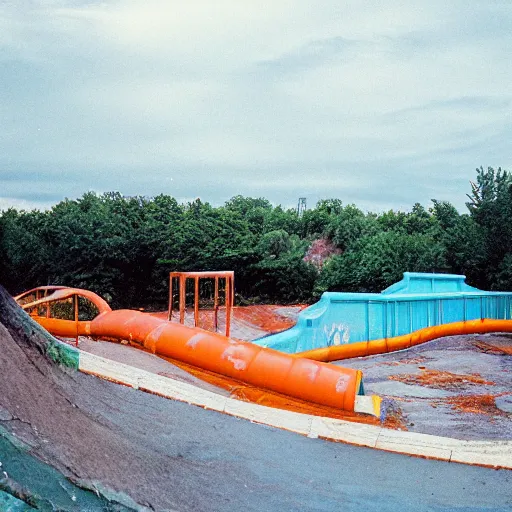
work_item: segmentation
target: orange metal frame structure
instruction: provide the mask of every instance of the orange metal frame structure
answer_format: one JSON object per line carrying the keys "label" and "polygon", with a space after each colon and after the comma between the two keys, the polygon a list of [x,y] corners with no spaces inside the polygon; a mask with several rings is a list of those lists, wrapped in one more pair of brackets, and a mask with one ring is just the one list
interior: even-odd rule
{"label": "orange metal frame structure", "polygon": [[[58,336],[75,338],[75,344],[78,345],[78,339],[80,335],[90,335],[90,322],[82,321],[79,320],[79,297],[83,297],[95,305],[100,314],[112,311],[112,310],[106,301],[91,291],[60,286],[44,286],[39,288],[31,289],[13,298],[19,303],[23,309],[30,311],[30,315],[41,325],[51,333]],[[50,314],[50,304],[55,302],[67,300],[69,299],[73,301],[74,320],[52,318]],[[41,317],[38,313],[38,307],[45,307],[45,315]],[[32,294],[36,300],[26,301]]]}
{"label": "orange metal frame structure", "polygon": [[199,287],[201,279],[214,279],[214,329],[217,333],[218,323],[219,297],[219,280],[225,280],[225,301],[226,317],[225,336],[229,337],[234,299],[234,271],[207,271],[203,272],[171,272],[169,280],[169,295],[168,320],[172,321],[173,306],[174,300],[174,280],[179,284],[179,322],[184,325],[186,306],[186,284],[188,279],[194,279],[194,326],[198,328],[199,322]]}

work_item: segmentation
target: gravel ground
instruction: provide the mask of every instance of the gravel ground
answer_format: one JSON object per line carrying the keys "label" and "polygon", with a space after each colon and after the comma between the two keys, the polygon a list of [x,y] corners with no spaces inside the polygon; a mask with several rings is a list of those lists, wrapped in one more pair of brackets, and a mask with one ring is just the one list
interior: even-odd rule
{"label": "gravel ground", "polygon": [[512,439],[512,414],[509,400],[512,396],[512,356],[508,354],[512,347],[512,340],[508,334],[449,336],[404,351],[376,356],[339,361],[333,364],[361,369],[364,375],[365,392],[369,394],[377,394],[385,398],[393,413],[401,416],[403,427],[411,431],[467,439]]}

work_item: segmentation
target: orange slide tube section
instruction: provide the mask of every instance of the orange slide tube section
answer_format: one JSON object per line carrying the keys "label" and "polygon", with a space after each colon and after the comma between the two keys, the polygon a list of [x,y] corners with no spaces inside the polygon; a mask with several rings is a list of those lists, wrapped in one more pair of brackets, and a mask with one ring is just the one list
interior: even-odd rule
{"label": "orange slide tube section", "polygon": [[[63,337],[75,337],[81,335],[110,340],[129,340],[160,356],[169,358],[261,388],[312,403],[354,412],[355,400],[360,388],[363,373],[359,370],[339,367],[308,359],[296,357],[247,342],[237,341],[220,334],[186,326],[133,310],[112,310],[103,299],[90,291],[72,288],[61,288],[43,298],[22,305],[23,309],[37,311],[37,307],[59,300],[76,300],[77,296],[85,297],[96,305],[100,314],[91,321],[79,321],[75,312],[76,320],[65,320],[36,315],[32,317],[51,333]],[[21,301],[29,291],[15,298]]]}
{"label": "orange slide tube section", "polygon": [[386,338],[369,341],[351,343],[319,348],[295,354],[292,357],[305,358],[317,361],[327,362],[386,353],[401,350],[439,338],[447,336],[499,332],[512,332],[512,320],[478,319],[474,320],[457,322],[424,328],[409,334],[390,338]]}
{"label": "orange slide tube section", "polygon": [[99,316],[90,322],[90,335],[99,338],[124,339],[137,342],[157,355],[178,360],[193,366],[238,380],[245,383],[313,403],[353,411],[362,376],[359,370],[338,367],[307,359],[296,357],[246,342],[239,342],[219,334],[170,322],[134,310],[117,310]]}

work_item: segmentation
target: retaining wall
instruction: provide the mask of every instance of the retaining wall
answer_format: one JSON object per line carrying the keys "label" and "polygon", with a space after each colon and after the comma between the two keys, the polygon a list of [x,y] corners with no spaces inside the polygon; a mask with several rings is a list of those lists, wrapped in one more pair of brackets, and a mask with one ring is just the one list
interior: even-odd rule
{"label": "retaining wall", "polygon": [[403,279],[380,293],[353,293],[327,292],[322,295],[320,301],[301,312],[296,325],[289,330],[255,340],[256,344],[289,353],[295,353],[329,346],[401,336],[427,327],[469,320],[484,319],[512,319],[512,292],[490,292],[479,290],[466,284],[464,275],[405,273]]}

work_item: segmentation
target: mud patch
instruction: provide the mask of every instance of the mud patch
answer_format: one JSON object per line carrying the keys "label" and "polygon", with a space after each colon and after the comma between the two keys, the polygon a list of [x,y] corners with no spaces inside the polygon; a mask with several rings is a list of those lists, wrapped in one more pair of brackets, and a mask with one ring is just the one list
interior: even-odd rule
{"label": "mud patch", "polygon": [[495,402],[496,398],[504,394],[497,395],[484,394],[480,395],[473,395],[452,397],[445,399],[446,403],[452,406],[453,409],[465,413],[466,413],[501,416],[506,414],[497,407]]}
{"label": "mud patch", "polygon": [[480,374],[458,374],[445,371],[430,369],[421,369],[421,374],[404,374],[392,375],[388,377],[391,380],[398,381],[403,383],[423,386],[431,388],[448,390],[453,391],[464,389],[472,385],[476,385],[495,386],[494,382],[485,380]]}
{"label": "mud patch", "polygon": [[478,350],[484,353],[503,356],[512,355],[512,340],[508,339],[495,339],[490,342],[481,340],[476,340],[473,344]]}
{"label": "mud patch", "polygon": [[378,364],[384,366],[397,366],[410,364],[411,365],[419,365],[423,364],[429,360],[427,357],[421,356],[414,357],[408,357],[395,361],[384,361]]}

